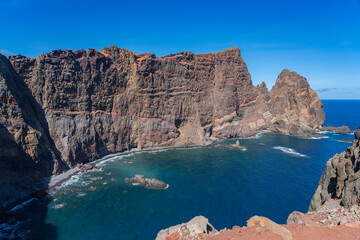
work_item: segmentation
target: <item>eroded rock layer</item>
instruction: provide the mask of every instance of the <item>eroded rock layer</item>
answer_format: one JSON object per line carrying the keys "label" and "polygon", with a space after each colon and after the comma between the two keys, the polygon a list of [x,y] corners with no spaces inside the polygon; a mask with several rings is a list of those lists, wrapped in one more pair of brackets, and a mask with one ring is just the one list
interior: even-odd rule
{"label": "eroded rock layer", "polygon": [[[199,54],[184,52],[158,58],[151,54],[134,54],[134,52],[112,46],[101,51],[93,50],[65,51],[57,50],[47,54],[42,54],[37,58],[29,58],[18,55],[9,58],[11,64],[2,56],[1,69],[2,76],[10,70],[12,76],[6,75],[7,82],[1,85],[1,111],[5,112],[9,103],[9,96],[17,91],[7,91],[10,82],[19,82],[18,93],[15,97],[15,101],[23,100],[25,105],[19,106],[26,111],[32,111],[35,117],[21,118],[29,133],[33,130],[28,126],[35,126],[36,133],[27,138],[22,134],[28,143],[24,144],[20,141],[15,141],[16,154],[22,151],[28,151],[29,146],[34,146],[29,157],[31,166],[43,175],[60,172],[81,163],[91,161],[107,154],[135,148],[199,144],[203,144],[217,138],[228,138],[249,135],[257,131],[265,129],[276,131],[284,134],[303,135],[321,127],[325,117],[322,103],[305,78],[286,69],[280,74],[273,89],[269,92],[264,82],[259,86],[253,86],[250,75],[238,48],[231,48],[217,53]],[[1,121],[10,138],[16,138],[19,134],[19,129],[13,130],[9,129],[14,122],[13,117],[2,114]],[[3,150],[1,162],[10,163],[12,155]],[[43,166],[50,170],[43,171]]]}

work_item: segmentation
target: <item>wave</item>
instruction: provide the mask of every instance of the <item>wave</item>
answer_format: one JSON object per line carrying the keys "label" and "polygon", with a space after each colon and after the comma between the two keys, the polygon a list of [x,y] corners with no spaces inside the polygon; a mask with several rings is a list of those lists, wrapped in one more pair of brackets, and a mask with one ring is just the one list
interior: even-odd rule
{"label": "wave", "polygon": [[326,139],[330,137],[328,136],[323,136],[321,137],[311,137],[306,139],[318,140],[321,139]]}
{"label": "wave", "polygon": [[264,130],[262,131],[261,131],[256,134],[252,136],[247,137],[243,137],[235,138],[236,139],[258,139],[264,135],[266,133],[272,132],[268,130]]}
{"label": "wave", "polygon": [[285,153],[286,153],[297,156],[302,157],[308,157],[307,155],[299,153],[296,151],[294,149],[280,146],[276,146],[272,148],[278,150],[279,150]]}
{"label": "wave", "polygon": [[318,131],[314,133],[321,134],[326,134],[330,132],[328,131]]}
{"label": "wave", "polygon": [[83,192],[79,192],[77,195],[78,197],[82,197],[87,195],[87,193]]}
{"label": "wave", "polygon": [[58,204],[53,207],[55,209],[59,209],[67,207],[66,206],[66,204]]}
{"label": "wave", "polygon": [[34,198],[32,198],[18,205],[11,209],[12,212],[13,210],[13,212],[18,210],[22,208],[31,202],[38,199]]}
{"label": "wave", "polygon": [[19,221],[15,219],[17,218],[12,218],[7,222],[3,222],[5,223],[0,224],[0,239],[28,239],[27,234],[28,232],[29,234],[29,230],[25,231],[26,232],[20,231],[19,230],[20,225],[21,227],[22,221]]}

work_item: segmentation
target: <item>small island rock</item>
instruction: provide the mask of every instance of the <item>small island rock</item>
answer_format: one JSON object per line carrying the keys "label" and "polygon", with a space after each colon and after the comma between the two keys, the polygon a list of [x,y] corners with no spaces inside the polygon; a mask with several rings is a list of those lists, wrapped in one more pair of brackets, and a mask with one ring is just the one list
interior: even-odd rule
{"label": "small island rock", "polygon": [[151,189],[166,189],[168,186],[169,185],[164,182],[153,178],[145,178],[144,175],[141,175],[137,174],[132,178],[125,178],[125,182],[128,183],[130,183],[134,185],[139,185],[146,188]]}

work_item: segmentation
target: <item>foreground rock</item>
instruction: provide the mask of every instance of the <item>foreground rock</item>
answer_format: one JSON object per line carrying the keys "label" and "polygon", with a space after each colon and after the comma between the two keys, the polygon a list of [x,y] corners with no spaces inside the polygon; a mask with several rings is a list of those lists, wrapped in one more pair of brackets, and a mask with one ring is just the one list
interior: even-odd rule
{"label": "foreground rock", "polygon": [[217,230],[209,223],[208,219],[202,216],[199,216],[195,217],[187,223],[183,223],[166,229],[160,231],[157,236],[155,240],[162,240],[191,239],[203,239],[204,234],[211,235],[217,233]]}
{"label": "foreground rock", "polygon": [[125,182],[128,183],[130,183],[134,185],[139,185],[146,188],[151,189],[164,189],[168,188],[169,185],[162,181],[152,178],[153,179],[147,178],[145,178],[144,175],[136,175],[132,178],[125,178]]}
{"label": "foreground rock", "polygon": [[292,234],[289,230],[282,226],[278,224],[277,224],[269,219],[264,217],[255,216],[253,217],[247,221],[247,227],[252,228],[250,227],[254,227],[256,228],[255,232],[264,232],[269,231],[281,236],[282,240],[293,240]]}
{"label": "foreground rock", "polygon": [[[216,231],[206,218],[200,216],[195,218],[188,223],[180,224],[160,231],[157,236],[156,240],[197,240],[201,239],[216,240],[340,240],[358,240],[360,235],[360,224],[354,223],[345,223],[342,225],[333,227],[313,225],[314,223],[307,220],[300,224],[294,223],[290,225],[280,225],[264,217],[255,216],[247,221],[247,226],[241,227],[235,226],[230,230],[224,229],[220,231]],[[309,216],[302,214],[291,214],[297,216],[308,218]],[[197,222],[196,226],[192,226],[193,222]],[[289,216],[290,222],[293,217]],[[195,231],[188,229],[198,229]],[[212,231],[208,231],[207,229],[213,229]],[[201,225],[197,223],[202,221]]]}
{"label": "foreground rock", "polygon": [[342,206],[348,208],[360,202],[360,137],[355,133],[355,141],[344,152],[337,154],[326,163],[326,167],[319,182],[318,187],[311,201],[309,211],[315,211],[324,204],[327,199],[339,199]]}
{"label": "foreground rock", "polygon": [[350,127],[346,126],[335,127],[327,126],[323,126],[325,127],[321,127],[320,130],[322,131],[335,132],[343,134],[350,134],[354,132],[348,128]]}

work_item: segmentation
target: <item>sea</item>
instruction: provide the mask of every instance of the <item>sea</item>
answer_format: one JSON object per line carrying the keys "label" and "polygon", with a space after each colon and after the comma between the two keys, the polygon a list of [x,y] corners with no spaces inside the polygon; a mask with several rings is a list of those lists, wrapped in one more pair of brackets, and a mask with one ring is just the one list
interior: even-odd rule
{"label": "sea", "polygon": [[[216,229],[230,228],[235,225],[241,226],[246,225],[246,220],[255,215],[264,216],[280,224],[285,224],[288,216],[293,211],[307,212],[311,200],[328,159],[337,153],[344,151],[351,144],[340,140],[354,140],[354,135],[341,134],[329,132],[319,132],[320,138],[300,138],[281,135],[270,132],[262,132],[253,137],[226,140],[210,147],[199,147],[184,149],[160,150],[115,157],[99,163],[99,170],[94,170],[74,176],[62,187],[57,188],[46,200],[31,200],[13,210],[23,214],[23,220],[10,226],[0,226],[2,230],[12,227],[17,229],[16,233],[25,239],[84,240],[98,239],[117,240],[154,239],[160,230],[177,224],[186,222],[199,215],[205,216]],[[324,109],[326,113],[326,121],[324,125],[333,126],[347,125],[354,131],[360,124],[360,101],[324,100]],[[151,190],[125,183],[124,178],[131,177],[137,174],[142,174],[146,177],[159,179],[170,185],[166,190]],[[228,148],[238,140],[241,145],[247,147],[246,151]]]}

